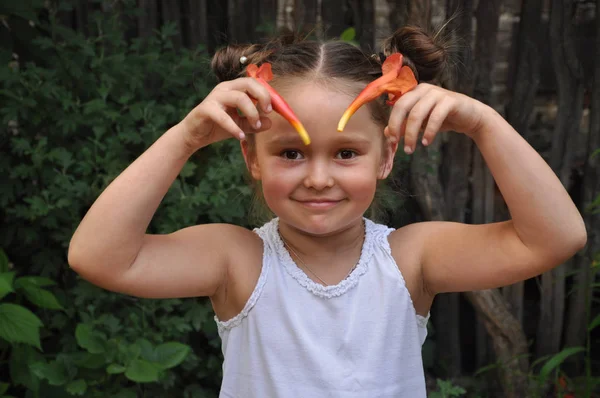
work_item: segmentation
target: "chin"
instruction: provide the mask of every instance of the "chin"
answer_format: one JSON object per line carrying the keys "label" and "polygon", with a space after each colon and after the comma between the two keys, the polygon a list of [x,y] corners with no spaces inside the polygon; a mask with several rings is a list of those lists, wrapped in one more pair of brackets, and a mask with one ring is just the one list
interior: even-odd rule
{"label": "chin", "polygon": [[363,212],[354,216],[346,215],[341,216],[333,213],[311,214],[281,214],[280,221],[285,223],[298,230],[310,235],[319,236],[323,236],[330,235],[345,229],[352,225],[353,221],[362,219]]}

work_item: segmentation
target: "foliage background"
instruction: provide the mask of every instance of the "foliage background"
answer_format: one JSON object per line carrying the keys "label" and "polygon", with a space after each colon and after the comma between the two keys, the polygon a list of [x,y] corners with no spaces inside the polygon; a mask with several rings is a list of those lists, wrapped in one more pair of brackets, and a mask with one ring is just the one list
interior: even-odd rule
{"label": "foliage background", "polygon": [[[79,279],[66,265],[68,241],[83,215],[107,184],[164,132],[204,98],[216,82],[209,72],[210,54],[219,46],[229,42],[263,38],[282,26],[323,35],[311,25],[311,10],[320,4],[319,19],[330,19],[329,36],[339,36],[371,49],[378,25],[365,17],[373,13],[372,2],[340,2],[343,19],[333,19],[331,9],[318,2],[233,1],[225,2],[102,0],[84,2],[73,0],[3,2],[0,6],[0,117],[2,128],[0,139],[0,255],[0,397],[137,397],[216,397],[221,377],[220,344],[209,303],[206,299],[144,300],[103,291]],[[149,227],[152,233],[167,233],[196,223],[227,222],[251,227],[252,192],[246,180],[243,162],[236,142],[226,141],[201,150],[189,162],[171,188]],[[520,318],[527,337],[532,364],[526,366],[529,396],[570,394],[579,387],[578,396],[593,396],[598,377],[595,325],[599,325],[597,263],[585,260],[580,269],[571,265],[561,282],[572,291],[584,289],[588,295],[581,318],[588,332],[577,346],[563,339],[548,353],[535,348],[538,328],[550,327]],[[482,311],[475,312],[465,298],[456,298],[461,311],[451,329],[456,331],[459,354],[448,355],[444,327],[433,323],[424,350],[427,373],[438,396],[459,396],[465,391],[438,377],[463,385],[471,396],[505,396],[495,370],[500,368],[480,318]],[[403,191],[382,204],[381,215],[394,226],[432,218],[432,212],[406,193],[421,192],[409,176],[434,175],[444,167],[443,159],[457,159],[466,156],[446,140],[443,146],[426,153],[428,165],[401,156],[393,183]],[[597,161],[592,161],[593,139],[577,138],[583,142],[583,163],[568,166],[575,182],[569,182],[570,191],[586,214],[595,214],[595,205],[581,200],[588,187],[597,187]],[[538,320],[543,293],[536,280],[529,281],[521,299],[532,319]],[[529,137],[546,157],[548,141],[541,132],[552,129],[542,113],[541,120],[528,126]],[[541,84],[550,104],[557,104],[555,84]],[[586,270],[586,278],[576,279],[579,271]],[[536,70],[537,75],[546,76],[552,72]],[[584,118],[582,134],[588,134]],[[407,13],[424,12],[414,8]]]}

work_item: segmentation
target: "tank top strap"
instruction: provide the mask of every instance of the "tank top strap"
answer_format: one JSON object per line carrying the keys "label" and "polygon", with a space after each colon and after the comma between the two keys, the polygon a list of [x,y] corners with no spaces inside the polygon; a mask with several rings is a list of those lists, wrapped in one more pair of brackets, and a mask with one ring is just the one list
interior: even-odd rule
{"label": "tank top strap", "polygon": [[374,246],[378,246],[382,249],[387,253],[391,255],[391,248],[389,244],[388,237],[395,229],[385,225],[376,223],[370,220],[365,221],[370,224],[371,234]]}
{"label": "tank top strap", "polygon": [[257,302],[264,288],[271,266],[271,262],[274,257],[273,231],[274,227],[276,232],[277,225],[273,226],[274,222],[273,220],[258,228],[256,228],[252,231],[259,236],[263,242],[263,247],[262,266],[259,278],[255,287],[250,297],[241,312],[229,320],[220,321],[216,315],[214,319],[217,325],[219,332],[233,328],[239,325],[245,317],[247,317],[250,312]]}

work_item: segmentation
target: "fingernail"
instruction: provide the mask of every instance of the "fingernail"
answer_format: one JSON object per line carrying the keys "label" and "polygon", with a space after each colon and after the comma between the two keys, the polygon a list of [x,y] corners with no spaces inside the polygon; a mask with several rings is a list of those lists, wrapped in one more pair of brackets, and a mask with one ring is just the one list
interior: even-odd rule
{"label": "fingernail", "polygon": [[244,132],[240,132],[239,135],[238,134],[240,140],[244,140],[245,138],[245,134]]}
{"label": "fingernail", "polygon": [[404,150],[406,154],[411,154],[412,152],[412,148],[408,146],[406,146],[405,145]]}
{"label": "fingernail", "polygon": [[268,104],[266,108],[266,112],[271,112],[272,110],[272,105],[270,104]]}
{"label": "fingernail", "polygon": [[256,125],[256,129],[258,129],[262,126],[261,125],[260,119],[259,121],[257,121]]}
{"label": "fingernail", "polygon": [[427,142],[429,141],[425,138],[422,139],[422,144],[425,146],[427,146],[429,142]]}

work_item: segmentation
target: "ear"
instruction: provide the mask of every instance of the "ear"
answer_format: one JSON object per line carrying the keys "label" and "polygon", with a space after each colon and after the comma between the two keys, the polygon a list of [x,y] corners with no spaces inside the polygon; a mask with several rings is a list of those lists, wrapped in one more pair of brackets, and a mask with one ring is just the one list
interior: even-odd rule
{"label": "ear", "polygon": [[395,155],[398,148],[399,142],[392,142],[388,139],[384,137],[384,142],[382,146],[382,157],[379,171],[378,175],[378,179],[384,179],[388,177],[391,172],[393,168]]}
{"label": "ear", "polygon": [[247,168],[251,175],[254,180],[261,180],[260,168],[257,159],[256,154],[256,150],[253,145],[252,147],[247,140],[242,140],[240,143],[242,152]]}

